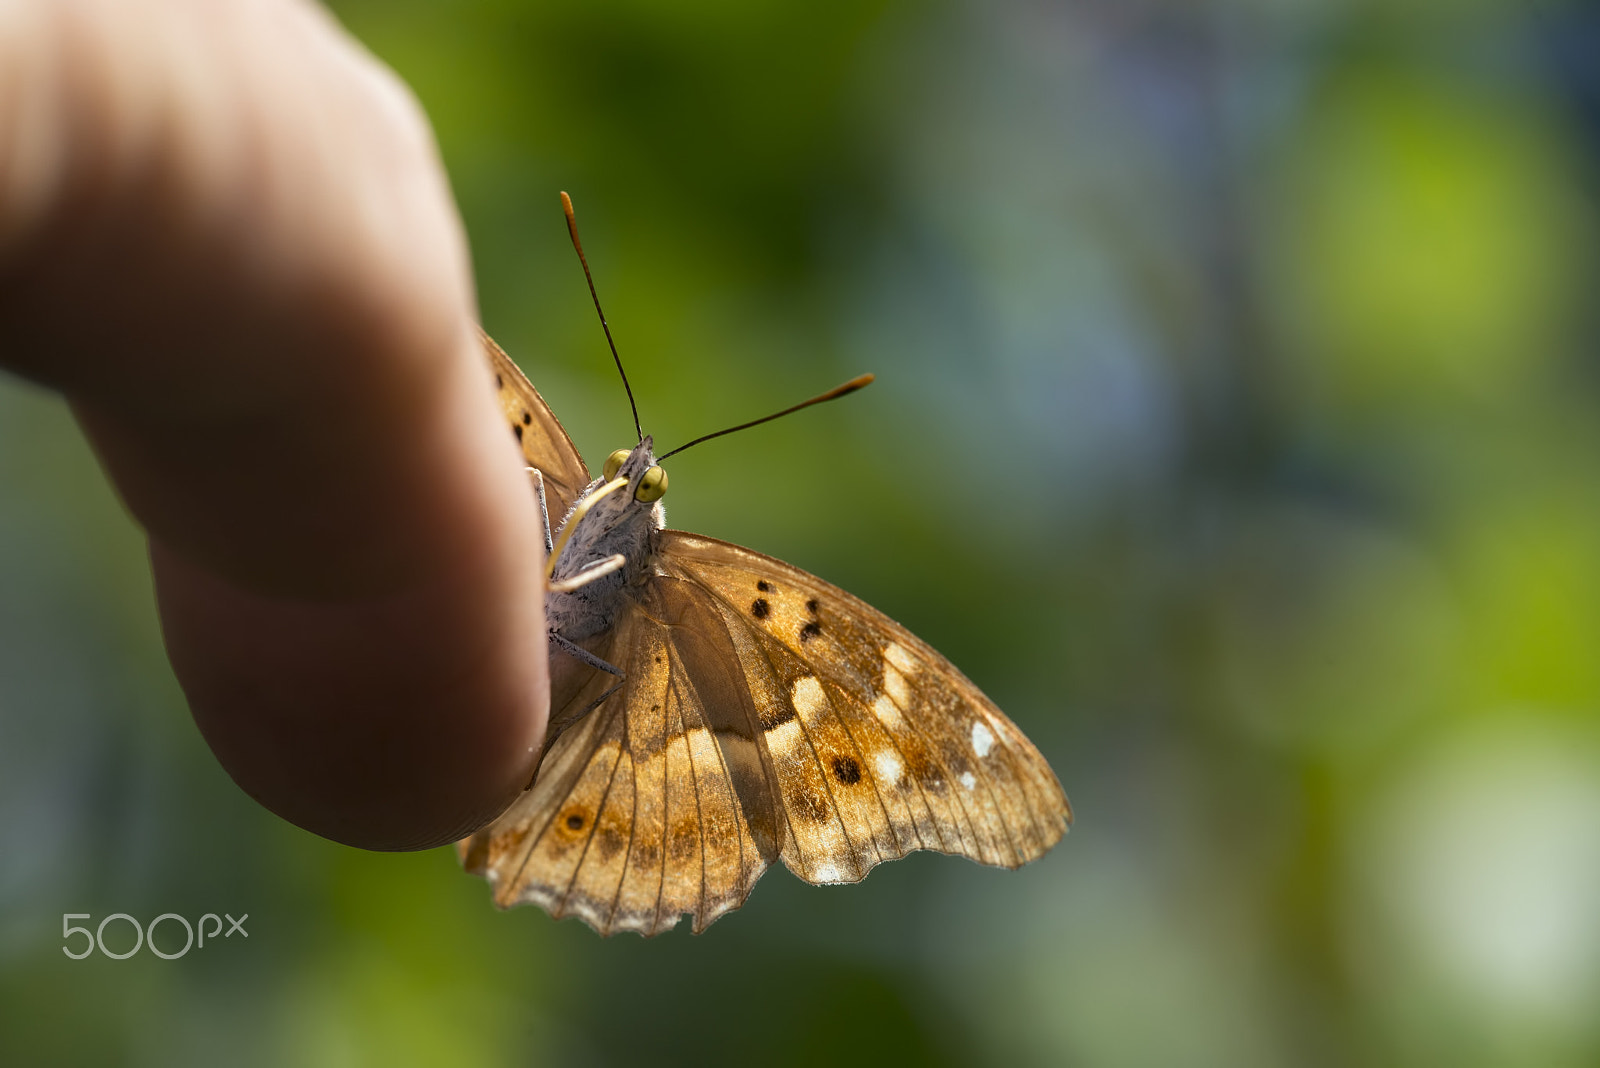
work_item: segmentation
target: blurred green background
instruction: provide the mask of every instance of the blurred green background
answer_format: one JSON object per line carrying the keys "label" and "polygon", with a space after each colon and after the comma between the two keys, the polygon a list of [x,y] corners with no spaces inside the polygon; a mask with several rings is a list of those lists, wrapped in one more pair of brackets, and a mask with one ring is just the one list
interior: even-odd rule
{"label": "blurred green background", "polygon": [[[1015,874],[921,853],[848,888],[807,888],[779,869],[708,934],[606,940],[530,908],[499,914],[449,851],[379,856],[336,846],[277,821],[234,788],[197,737],[161,653],[140,537],[113,499],[59,399],[0,380],[0,1054],[4,1064],[257,1065],[611,1064],[1572,1065],[1600,1063],[1600,322],[1596,307],[1600,4],[1365,0],[536,3],[513,0],[339,0],[336,15],[413,86],[433,120],[473,244],[484,324],[524,364],[591,462],[629,441],[630,419],[563,228],[556,191],[569,189],[647,428],[665,446],[790,403],[866,369],[880,378],[865,394],[689,453],[674,463],[668,521],[789,559],[877,604],[951,657],[1039,744],[1075,802],[1077,827],[1051,855]],[[248,932],[174,961],[63,957],[61,914],[249,913]]]}

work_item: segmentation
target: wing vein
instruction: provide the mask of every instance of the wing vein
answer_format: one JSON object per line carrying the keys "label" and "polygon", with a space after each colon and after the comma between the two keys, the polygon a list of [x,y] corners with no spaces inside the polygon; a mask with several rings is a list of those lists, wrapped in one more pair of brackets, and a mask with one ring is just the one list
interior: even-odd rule
{"label": "wing vein", "polygon": [[[508,884],[515,885],[521,881],[522,877],[538,846],[548,831],[561,807],[560,802],[550,806],[550,811],[537,833],[530,833],[527,837],[527,846]],[[545,749],[540,756],[541,771],[550,752],[551,743],[547,742]],[[602,711],[610,702],[610,700],[590,714],[599,716]],[[532,789],[537,790],[540,782],[536,778]],[[563,798],[572,796],[570,786]],[[573,785],[581,778],[581,770]]]}
{"label": "wing vein", "polygon": [[[632,801],[632,813],[629,820],[627,840],[625,845],[624,860],[607,918],[608,930],[615,923],[623,888],[626,883],[632,865],[634,840],[638,823],[638,763],[632,752],[631,725],[625,722],[624,739],[629,742],[630,772],[633,778]],[[620,749],[618,762],[620,765]]]}
{"label": "wing vein", "polygon": [[743,828],[747,818],[734,783],[733,771],[728,764],[721,745],[716,739],[715,733],[712,732],[712,747],[723,775],[733,812],[736,837],[741,904],[745,893],[746,877]]}
{"label": "wing vein", "polygon": [[[670,777],[667,773],[667,740],[666,719],[663,715],[662,724],[662,835],[658,851],[660,855],[661,875],[658,885],[657,901],[652,927],[652,933],[660,932],[667,885],[668,841],[671,832],[670,787]],[[668,649],[669,662],[668,681],[663,690],[662,701],[664,707],[677,695],[672,681],[670,658],[672,650]]]}
{"label": "wing vein", "polygon": [[[928,801],[926,793],[917,775],[906,776],[915,788],[931,824],[939,844],[939,852],[946,852],[942,835],[939,830],[939,822],[936,817],[932,806]],[[909,765],[906,752],[888,728],[884,726],[883,731],[890,745],[894,748],[903,768]],[[923,839],[914,814],[911,821],[912,831],[918,841],[918,848],[926,849],[930,848]]]}
{"label": "wing vein", "polygon": [[[839,827],[847,847],[853,856],[858,852],[843,819],[842,812],[828,779],[827,769],[823,764],[810,731],[794,703],[793,694],[781,686],[783,675],[772,661],[762,641],[758,640],[753,644],[771,670],[771,676],[780,682],[779,691],[787,702],[807,746],[827,794],[832,811],[833,820]],[[801,838],[795,834],[790,820],[791,836],[799,852]],[[787,819],[788,806],[786,802],[784,806]],[[806,869],[810,870],[810,863],[805,863]]]}
{"label": "wing vein", "polygon": [[[937,766],[948,795],[957,799],[953,802],[945,802],[954,813],[959,813],[959,820],[952,820],[957,824],[956,829],[960,833],[960,824],[964,821],[975,847],[979,845],[977,831],[966,805],[959,797],[959,782],[950,773],[950,768],[944,758],[942,747],[935,744],[932,736],[921,727],[911,713],[899,703],[892,694],[888,694],[890,700],[900,712],[909,730],[921,739],[923,749]],[[936,832],[939,824],[935,818]]]}
{"label": "wing vein", "polygon": [[[614,761],[605,789],[590,821],[588,832],[579,858],[560,901],[558,916],[564,915],[574,887],[587,859],[588,852],[598,831],[599,824],[621,763],[621,749],[619,743],[618,754]],[[625,704],[622,713],[624,739],[627,731],[627,714]]]}
{"label": "wing vein", "polygon": [[980,757],[974,764],[977,769],[994,809],[995,817],[1005,835],[1005,840],[1018,864],[1022,863],[1022,852],[1018,846],[1012,829],[1004,814],[1004,810],[997,792],[993,777],[983,763]]}
{"label": "wing vein", "polygon": [[[1030,785],[1033,780],[1030,768],[1024,767],[1009,742],[1003,737],[996,738],[1015,774],[1016,788],[1025,803],[1022,807],[1036,839],[1042,843],[1047,837],[1040,826],[1034,811],[1035,807],[1032,801]],[[1013,841],[1013,848],[1019,864],[1026,863],[1024,855]],[[1000,820],[1011,830],[1003,812]]]}
{"label": "wing vein", "polygon": [[678,719],[685,748],[685,754],[690,770],[689,776],[694,795],[696,816],[699,833],[701,878],[699,888],[699,904],[693,920],[695,926],[699,928],[699,920],[707,911],[706,893],[707,889],[706,848],[705,836],[707,827],[704,809],[700,794],[699,777],[695,770],[693,747],[689,742],[689,728],[687,719],[684,714],[684,704],[680,696],[678,707]]}
{"label": "wing vein", "polygon": [[[857,741],[846,716],[841,713],[828,687],[823,687],[823,693],[833,714],[840,724],[847,739],[859,758],[858,766],[864,770],[873,783],[873,796],[882,811],[886,825],[897,849],[899,848],[900,840],[882,794],[877,785],[877,776],[865,751]],[[874,835],[873,840],[874,852],[878,858],[870,867],[889,859],[897,859],[885,857]],[[904,856],[903,850],[896,856]]]}

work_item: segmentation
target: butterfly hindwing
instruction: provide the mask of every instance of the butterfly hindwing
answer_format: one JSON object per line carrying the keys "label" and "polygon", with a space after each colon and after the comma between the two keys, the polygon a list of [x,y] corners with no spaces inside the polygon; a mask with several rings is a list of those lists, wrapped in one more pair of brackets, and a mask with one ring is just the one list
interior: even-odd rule
{"label": "butterfly hindwing", "polygon": [[[714,649],[719,625],[708,633],[701,624],[716,612],[708,603],[695,608],[667,580],[617,620],[611,647],[626,675],[622,688],[552,742],[533,788],[503,816],[462,847],[467,866],[494,880],[497,905],[536,902],[556,917],[575,914],[604,935],[626,929],[650,936],[668,930],[687,912],[697,933],[719,916],[741,905],[777,850],[775,807],[761,795],[771,789],[750,728],[737,726],[742,712],[716,707],[727,687],[707,686],[701,669],[706,645]],[[611,677],[599,673],[573,700],[580,710]]]}
{"label": "butterfly hindwing", "polygon": [[658,560],[664,572],[699,585],[715,598],[739,655],[736,661],[757,704],[764,743],[781,789],[787,829],[783,860],[797,876],[814,883],[856,881],[876,864],[921,848],[957,854],[988,864],[1015,868],[1047,851],[1065,833],[1072,815],[1059,783],[1038,751],[986,697],[945,659],[891,620],[852,596],[794,567],[729,543],[676,531],[664,531]]}
{"label": "butterfly hindwing", "polygon": [[480,338],[495,377],[497,395],[506,418],[529,466],[539,469],[543,479],[552,533],[590,480],[588,469],[564,429],[528,379],[493,339],[480,330]]}

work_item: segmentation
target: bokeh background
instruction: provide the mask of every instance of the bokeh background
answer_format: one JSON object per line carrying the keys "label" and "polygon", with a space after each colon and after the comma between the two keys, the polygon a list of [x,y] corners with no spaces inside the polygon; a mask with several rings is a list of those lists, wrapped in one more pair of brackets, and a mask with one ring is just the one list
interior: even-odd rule
{"label": "bokeh background", "polygon": [[[877,604],[949,655],[1037,741],[1068,789],[1079,821],[1053,854],[1015,874],[921,853],[848,888],[809,889],[778,869],[708,934],[606,940],[528,908],[500,914],[448,851],[386,856],[340,848],[275,820],[234,788],[199,741],[161,654],[140,536],[116,504],[59,399],[0,380],[0,1060],[7,1064],[254,1065],[972,1064],[1081,1065],[1586,1065],[1600,1061],[1600,323],[1597,301],[1600,4],[1482,0],[822,0],[794,3],[339,0],[335,13],[412,85],[434,121],[472,241],[485,325],[525,364],[590,461],[629,441],[630,420],[565,235],[556,192],[569,189],[647,428],[665,445],[789,404],[865,369],[880,377],[865,394],[689,453],[674,463],[669,521],[791,560]],[[248,932],[176,961],[63,957],[61,914],[249,913]]]}

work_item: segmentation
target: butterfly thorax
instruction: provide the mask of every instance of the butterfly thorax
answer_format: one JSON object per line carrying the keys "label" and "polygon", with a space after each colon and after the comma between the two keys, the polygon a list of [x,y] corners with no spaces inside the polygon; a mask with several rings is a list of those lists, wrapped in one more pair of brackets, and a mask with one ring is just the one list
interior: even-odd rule
{"label": "butterfly thorax", "polygon": [[626,559],[621,568],[570,591],[546,594],[546,617],[550,629],[575,643],[610,628],[630,591],[639,588],[652,569],[660,531],[664,526],[664,509],[659,500],[644,502],[636,499],[642,477],[655,464],[651,438],[647,435],[629,454],[614,477],[627,480],[627,486],[608,493],[584,510],[584,502],[607,486],[608,480],[599,478],[587,485],[554,533],[558,550],[552,575],[555,581],[568,579],[616,554]]}

